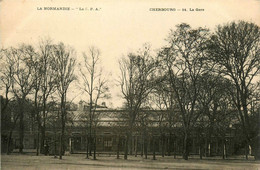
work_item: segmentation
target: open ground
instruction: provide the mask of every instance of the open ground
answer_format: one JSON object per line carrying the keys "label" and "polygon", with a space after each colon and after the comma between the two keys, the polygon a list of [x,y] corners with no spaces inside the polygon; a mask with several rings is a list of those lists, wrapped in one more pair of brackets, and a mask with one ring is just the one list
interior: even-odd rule
{"label": "open ground", "polygon": [[123,170],[132,169],[196,169],[221,169],[244,170],[249,169],[256,170],[260,169],[260,161],[254,161],[252,157],[248,160],[245,160],[241,157],[231,157],[225,160],[222,160],[221,157],[213,157],[201,160],[196,156],[191,157],[188,161],[184,160],[179,157],[175,159],[171,156],[162,157],[157,155],[156,160],[152,160],[152,156],[149,156],[148,159],[145,159],[140,156],[136,157],[132,156],[129,156],[128,160],[124,160],[122,156],[117,160],[115,155],[101,155],[95,160],[89,159],[85,159],[85,155],[81,154],[75,154],[68,156],[64,156],[62,160],[58,159],[53,156],[35,156],[31,154],[26,154],[22,155],[18,154],[13,154],[11,155],[1,155],[1,170],[27,169],[31,170],[34,169],[41,170],[46,169],[50,170],[55,169],[66,169],[68,170],[85,169],[91,170],[96,169],[125,169]]}

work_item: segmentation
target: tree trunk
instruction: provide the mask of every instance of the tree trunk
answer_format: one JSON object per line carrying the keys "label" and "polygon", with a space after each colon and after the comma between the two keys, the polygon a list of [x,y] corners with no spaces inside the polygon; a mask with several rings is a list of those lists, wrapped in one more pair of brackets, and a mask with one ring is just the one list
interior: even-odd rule
{"label": "tree trunk", "polygon": [[38,95],[38,88],[36,88],[35,91],[34,105],[35,109],[34,107],[35,111],[35,114],[37,118],[38,127],[37,136],[36,150],[36,154],[38,157],[39,153],[39,142],[40,134],[39,136],[40,127],[39,129],[40,125],[40,121],[39,112],[37,99]]}
{"label": "tree trunk", "polygon": [[89,139],[87,135],[86,140],[86,159],[89,159]]}
{"label": "tree trunk", "polygon": [[129,154],[132,155],[133,155],[133,143],[132,130],[131,131],[129,135]]}
{"label": "tree trunk", "polygon": [[144,139],[144,147],[145,159],[147,159],[148,152],[147,149],[147,144],[148,146],[146,136]]}
{"label": "tree trunk", "polygon": [[168,156],[171,156],[171,146],[170,148],[171,141],[171,134],[168,138],[167,142],[167,146]]}
{"label": "tree trunk", "polygon": [[92,151],[93,143],[93,139],[92,134],[90,134],[89,145],[88,144],[89,148],[88,151],[89,149],[89,156],[92,156]]}
{"label": "tree trunk", "polygon": [[64,152],[64,140],[65,124],[65,113],[66,115],[65,110],[66,112],[65,107],[65,94],[62,94],[61,101],[61,127],[62,125],[61,129],[60,144],[60,154],[59,156],[61,160],[62,158],[62,156]]}
{"label": "tree trunk", "polygon": [[[92,120],[90,120],[89,130],[88,145],[88,152],[89,156],[92,156],[92,146],[93,142],[92,137]],[[90,112],[91,114],[91,109]]]}
{"label": "tree trunk", "polygon": [[37,137],[36,150],[36,154],[38,157],[39,153],[40,139],[40,132],[39,127],[38,125]]}
{"label": "tree trunk", "polygon": [[10,147],[12,135],[13,130],[12,129],[9,133],[7,145],[7,155],[11,154],[10,153],[10,149],[11,151]]}
{"label": "tree trunk", "polygon": [[176,159],[176,155],[177,145],[177,140],[178,139],[174,138],[173,146],[174,158],[175,159]]}
{"label": "tree trunk", "polygon": [[38,111],[37,113],[37,120],[38,124],[37,139],[37,143],[36,147],[38,148],[36,148],[37,152],[36,154],[38,157],[39,153],[43,153],[43,146],[45,145],[40,145],[44,142],[42,142],[40,137],[40,133],[43,133],[41,132],[43,127],[41,125],[40,116]]}
{"label": "tree trunk", "polygon": [[208,155],[210,158],[211,154],[211,144],[209,140],[208,147]]}
{"label": "tree trunk", "polygon": [[165,153],[165,140],[164,136],[162,136],[161,141],[161,147],[162,151],[161,154],[162,152],[162,157],[164,157]]}
{"label": "tree trunk", "polygon": [[55,134],[54,139],[55,137],[54,142],[54,158],[57,158],[57,152],[56,154],[57,149],[56,142],[57,138],[56,140],[56,130],[55,132],[54,136]]}
{"label": "tree trunk", "polygon": [[128,150],[128,143],[129,137],[128,139],[128,135],[127,133],[125,140],[125,148],[124,159],[127,160]]}
{"label": "tree trunk", "polygon": [[59,144],[60,142],[59,155],[59,159],[62,159],[62,134],[60,134],[60,139]]}
{"label": "tree trunk", "polygon": [[189,143],[188,139],[188,135],[186,131],[184,137],[184,142],[183,155],[183,159],[188,160],[188,153],[189,155],[188,148],[188,141]]}
{"label": "tree trunk", "polygon": [[137,157],[137,154],[138,150],[137,152],[138,148],[138,136],[134,137],[136,138],[135,141],[135,157]]}
{"label": "tree trunk", "polygon": [[117,139],[117,159],[119,159],[119,150],[120,142],[119,144],[120,138],[120,136],[118,136]]}
{"label": "tree trunk", "polygon": [[10,145],[13,131],[16,125],[16,123],[19,117],[19,115],[15,118],[12,128],[11,126],[11,130],[10,130],[7,144],[7,156],[9,154],[11,149],[10,150]]}
{"label": "tree trunk", "polygon": [[[41,142],[40,153],[44,154],[42,153],[46,152],[44,151],[45,139],[46,134],[45,136],[46,126],[46,92],[44,89],[43,96],[43,111],[42,109],[43,115],[43,126],[41,126],[41,121],[40,123],[39,121],[39,126],[42,128],[40,128],[41,130]],[[40,121],[40,118],[39,120]]]}
{"label": "tree trunk", "polygon": [[200,142],[199,147],[199,154],[201,160],[202,158],[202,146]]}
{"label": "tree trunk", "polygon": [[144,140],[143,135],[142,133],[141,140],[141,157],[143,157],[144,149]]}
{"label": "tree trunk", "polygon": [[199,134],[197,137],[197,139],[199,147],[199,156],[201,160],[203,157],[203,141],[200,136]]}
{"label": "tree trunk", "polygon": [[226,155],[225,143],[225,139],[223,137],[222,142],[222,159],[225,159]]}
{"label": "tree trunk", "polygon": [[155,147],[155,138],[153,137],[152,141],[153,139],[153,160],[156,160]]}
{"label": "tree trunk", "polygon": [[[208,156],[211,157],[212,155],[212,146],[211,148],[212,138],[211,140],[212,137],[213,129],[214,128],[210,127],[211,128],[208,138]],[[212,126],[213,126],[213,125],[212,124]]]}
{"label": "tree trunk", "polygon": [[19,136],[20,138],[19,153],[23,153],[23,149],[24,133],[24,106],[23,106],[25,102],[24,103],[25,99],[26,98],[23,98],[21,103],[19,104],[21,105],[20,108],[20,127]]}
{"label": "tree trunk", "polygon": [[94,147],[93,145],[94,148],[93,149],[94,153],[93,160],[97,160],[96,157],[96,135],[94,135],[94,139],[93,143]]}
{"label": "tree trunk", "polygon": [[204,156],[207,157],[207,149],[208,141],[206,137],[204,147]]}
{"label": "tree trunk", "polygon": [[41,144],[40,149],[40,153],[43,154],[44,154],[44,150],[45,138],[45,126],[44,124],[41,128],[41,138],[40,139],[41,143],[39,144]]}
{"label": "tree trunk", "polygon": [[247,161],[248,159],[248,143],[246,141],[245,148],[245,157]]}

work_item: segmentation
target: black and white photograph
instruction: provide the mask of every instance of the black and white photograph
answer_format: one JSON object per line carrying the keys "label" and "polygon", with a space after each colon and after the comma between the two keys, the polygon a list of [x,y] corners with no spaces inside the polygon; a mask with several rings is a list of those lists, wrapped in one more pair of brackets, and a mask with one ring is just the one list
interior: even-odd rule
{"label": "black and white photograph", "polygon": [[260,170],[260,0],[217,0],[213,1],[201,0],[140,0],[0,0],[0,104],[1,126],[1,156],[0,169],[5,170],[152,170],[166,169],[185,170],[189,169],[204,170]]}

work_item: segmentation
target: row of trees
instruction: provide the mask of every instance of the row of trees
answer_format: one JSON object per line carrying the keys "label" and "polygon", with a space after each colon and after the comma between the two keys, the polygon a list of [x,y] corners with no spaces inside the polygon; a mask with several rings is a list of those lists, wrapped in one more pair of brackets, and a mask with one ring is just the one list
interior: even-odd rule
{"label": "row of trees", "polygon": [[[188,24],[183,24],[177,25],[176,30],[171,30],[167,39],[168,45],[162,47],[156,55],[151,55],[151,50],[147,45],[141,50],[135,54],[131,53],[120,61],[121,76],[119,81],[128,111],[128,115],[124,116],[127,121],[128,130],[126,131],[127,141],[131,142],[132,130],[134,126],[139,126],[138,124],[143,115],[140,114],[140,110],[147,107],[167,110],[167,114],[160,115],[160,119],[167,121],[168,128],[172,129],[179,119],[181,120],[183,132],[183,158],[188,160],[189,150],[189,141],[192,129],[200,127],[205,130],[206,129],[207,146],[210,142],[213,131],[217,131],[216,127],[219,127],[220,136],[226,137],[224,129],[232,125],[232,121],[237,120],[240,122],[245,142],[246,156],[249,144],[255,151],[256,155],[259,151],[259,87],[260,51],[259,47],[260,39],[260,31],[258,25],[242,21],[237,22],[233,22],[223,25],[219,25],[214,33],[205,28],[192,29]],[[131,144],[126,144],[125,153],[125,159],[127,159],[128,147],[131,150]],[[258,111],[251,108],[258,103]],[[201,130],[199,135],[204,135]],[[158,120],[160,126],[162,121]],[[171,129],[169,133],[174,133]]]}
{"label": "row of trees", "polygon": [[[46,124],[50,121],[49,117],[52,117],[53,124],[61,129],[59,140],[60,142],[59,155],[61,160],[65,150],[65,141],[66,123],[69,119],[68,110],[72,101],[67,101],[67,94],[72,82],[77,80],[79,85],[76,87],[86,93],[89,98],[89,110],[83,118],[88,120],[85,126],[88,132],[87,157],[89,152],[91,155],[91,149],[95,143],[91,133],[95,133],[95,128],[91,128],[96,126],[98,117],[95,112],[99,99],[111,97],[108,93],[109,89],[107,85],[108,81],[107,75],[103,74],[100,64],[100,51],[95,47],[90,47],[86,53],[83,53],[84,62],[78,64],[78,68],[76,61],[76,53],[74,49],[61,43],[55,44],[49,39],[39,41],[39,46],[35,47],[29,45],[23,44],[16,48],[12,47],[5,49],[1,49],[1,63],[3,66],[1,70],[1,88],[4,93],[4,97],[1,101],[2,124],[7,125],[9,132],[7,146],[7,152],[9,155],[12,135],[14,130],[17,126],[17,120],[19,124],[19,152],[23,153],[24,131],[24,127],[26,123],[24,119],[24,115],[28,116],[33,127],[34,122],[37,121],[37,154],[45,152],[44,145],[46,145]],[[56,115],[50,115],[52,111],[58,111]],[[59,122],[60,126],[55,125]],[[78,78],[76,75],[78,70]],[[15,121],[10,122],[10,119]],[[29,108],[30,105],[34,106]],[[59,108],[57,106],[58,102]]]}
{"label": "row of trees", "polygon": [[[9,103],[14,97],[18,104],[17,110],[14,115],[8,115],[15,120],[12,125],[8,139],[8,147],[7,151],[9,154],[10,148],[10,140],[17,121],[19,118],[19,137],[20,141],[19,148],[19,152],[23,153],[24,129],[24,115],[26,111],[29,100],[33,101],[34,105],[33,110],[31,110],[32,118],[36,120],[38,125],[37,150],[37,156],[40,150],[43,152],[46,130],[46,120],[49,108],[49,104],[52,100],[52,96],[56,93],[56,96],[59,96],[60,100],[60,111],[62,132],[61,133],[60,142],[62,142],[64,138],[66,111],[65,112],[66,95],[71,82],[75,80],[76,78],[74,74],[75,58],[74,60],[75,54],[72,48],[64,45],[63,43],[53,44],[50,40],[41,41],[37,50],[33,46],[24,44],[16,48],[11,47],[6,49],[1,49],[1,61],[3,61],[3,66],[1,70],[1,84],[5,93],[5,98],[2,103],[1,113],[12,114],[6,110]],[[64,149],[60,148],[60,158]]]}
{"label": "row of trees", "polygon": [[[207,138],[206,142],[200,141],[201,151],[204,143],[206,148],[211,142],[211,137],[214,132],[225,138],[225,129],[231,125],[233,120],[238,120],[243,131],[246,149],[251,146],[258,152],[259,114],[259,82],[260,59],[259,52],[260,33],[257,25],[242,21],[219,25],[214,33],[205,28],[192,28],[187,24],[177,25],[175,30],[171,30],[166,40],[167,44],[154,54],[148,44],[135,53],[130,53],[119,61],[121,73],[117,81],[122,93],[127,113],[118,116],[125,121],[122,126],[127,127],[124,131],[126,137],[124,158],[133,151],[132,144],[133,132],[140,127],[140,132],[145,138],[152,123],[148,121],[149,112],[143,112],[144,109],[160,109],[166,112],[159,112],[155,120],[163,140],[166,133],[174,135],[174,128],[180,121],[183,134],[183,158],[188,160],[189,150],[189,142],[193,128],[198,128],[198,137]],[[60,138],[60,159],[64,153],[64,146],[67,115],[67,92],[73,81],[78,80],[79,88],[86,94],[89,101],[89,108],[84,117],[87,134],[86,158],[94,152],[93,158],[96,159],[95,149],[96,129],[100,116],[96,109],[101,99],[109,98],[108,77],[102,70],[100,64],[100,51],[94,47],[90,47],[88,51],[83,54],[84,61],[79,64],[78,75],[75,70],[76,66],[75,52],[72,48],[61,43],[57,44],[53,43],[49,40],[43,40],[36,49],[29,45],[22,45],[17,48],[1,49],[1,60],[5,66],[1,68],[1,85],[5,91],[5,98],[2,102],[1,113],[8,113],[7,108],[11,95],[17,102],[18,113],[13,116],[14,123],[9,127],[10,131],[8,145],[17,122],[19,118],[20,140],[20,153],[23,149],[24,127],[24,111],[29,99],[34,101],[33,114],[38,125],[37,154],[43,149],[46,131],[46,120],[50,107],[50,103],[58,98],[59,102],[58,116],[60,120],[61,133]]]}

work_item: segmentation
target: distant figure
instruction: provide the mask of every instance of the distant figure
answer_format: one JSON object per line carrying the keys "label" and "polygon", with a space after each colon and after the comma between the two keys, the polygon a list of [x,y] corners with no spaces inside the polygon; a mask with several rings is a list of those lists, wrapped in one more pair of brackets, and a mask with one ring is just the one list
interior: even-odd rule
{"label": "distant figure", "polygon": [[49,155],[49,146],[47,142],[45,145],[45,155]]}

